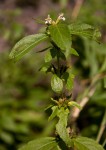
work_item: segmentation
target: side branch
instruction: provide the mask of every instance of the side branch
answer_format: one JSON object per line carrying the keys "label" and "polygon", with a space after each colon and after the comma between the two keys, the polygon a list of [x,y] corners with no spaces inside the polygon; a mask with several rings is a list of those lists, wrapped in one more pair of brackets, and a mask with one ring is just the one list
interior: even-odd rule
{"label": "side branch", "polygon": [[[90,85],[87,90],[86,95],[84,95],[84,96],[80,102],[79,103],[79,104],[82,108],[83,110],[84,107],[88,102],[93,95],[96,89],[96,83],[101,79],[105,77],[106,77],[106,74],[98,74],[94,77],[96,78],[93,78]],[[80,110],[77,108],[75,106],[72,112],[71,117],[72,122],[75,122],[79,116],[79,115],[81,111],[82,110]]]}

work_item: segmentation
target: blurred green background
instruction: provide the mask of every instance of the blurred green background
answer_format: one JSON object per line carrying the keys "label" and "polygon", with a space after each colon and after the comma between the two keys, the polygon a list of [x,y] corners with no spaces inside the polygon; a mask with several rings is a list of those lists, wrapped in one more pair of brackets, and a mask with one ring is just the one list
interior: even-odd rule
{"label": "blurred green background", "polygon": [[[57,17],[59,12],[64,12],[66,17],[71,21],[76,20],[87,23],[99,28],[102,34],[101,41],[101,45],[95,42],[81,37],[73,36],[73,46],[78,52],[80,56],[79,58],[74,56],[73,55],[70,62],[73,65],[76,76],[75,81],[75,85],[73,91],[73,99],[77,99],[83,97],[83,93],[86,92],[90,85],[90,81],[95,78],[99,74],[106,74],[106,0],[79,0],[80,4],[77,0],[33,0],[0,0],[0,150],[15,150],[22,144],[32,139],[37,138],[44,136],[54,135],[54,128],[56,120],[51,121],[53,122],[48,122],[48,116],[50,115],[50,111],[44,111],[45,108],[51,103],[50,98],[55,94],[51,91],[50,84],[50,75],[46,75],[43,73],[39,72],[39,69],[43,63],[44,53],[40,54],[36,53],[39,49],[43,49],[45,45],[41,45],[31,52],[24,57],[23,60],[15,64],[9,61],[8,55],[15,43],[23,37],[30,34],[34,34],[40,32],[44,27],[36,23],[33,18],[37,18],[46,19],[48,12],[53,16],[57,15]],[[98,80],[95,85],[95,91],[93,95],[85,107],[80,114],[79,118],[77,120],[73,125],[77,130],[79,134],[90,137],[96,139],[104,113],[106,109],[106,77]],[[106,129],[105,129],[101,138],[100,143],[102,144],[106,138]]]}

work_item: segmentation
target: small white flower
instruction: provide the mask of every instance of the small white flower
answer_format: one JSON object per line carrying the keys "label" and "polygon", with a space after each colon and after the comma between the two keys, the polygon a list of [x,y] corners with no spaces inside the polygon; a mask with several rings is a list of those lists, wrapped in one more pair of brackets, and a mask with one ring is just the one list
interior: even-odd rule
{"label": "small white flower", "polygon": [[64,17],[61,19],[64,21],[67,19]]}
{"label": "small white flower", "polygon": [[51,20],[50,15],[48,15],[48,16],[45,20],[45,24],[52,24],[52,18]]}
{"label": "small white flower", "polygon": [[61,13],[58,18],[60,20],[66,21],[64,20],[67,18],[65,18],[63,13]]}
{"label": "small white flower", "polygon": [[45,21],[45,24],[48,24],[48,21]]}
{"label": "small white flower", "polygon": [[65,21],[67,19],[65,18],[63,13],[61,13],[58,17],[56,21],[53,21],[51,17],[50,16],[49,14],[48,16],[45,20],[45,24],[49,25],[53,24],[51,25],[58,24],[59,21],[61,20]]}

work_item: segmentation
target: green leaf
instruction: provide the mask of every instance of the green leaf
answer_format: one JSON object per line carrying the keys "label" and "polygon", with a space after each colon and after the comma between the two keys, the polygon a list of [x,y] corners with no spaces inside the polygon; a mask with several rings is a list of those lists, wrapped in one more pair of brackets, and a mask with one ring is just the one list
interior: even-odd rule
{"label": "green leaf", "polygon": [[78,56],[79,56],[79,55],[75,49],[71,48],[69,49],[67,49],[64,53],[65,57],[67,58],[67,57],[71,55],[69,54],[72,54]]}
{"label": "green leaf", "polygon": [[78,108],[79,109],[81,109],[81,107],[78,103],[74,101],[71,101],[67,104],[70,106],[74,106]]}
{"label": "green leaf", "polygon": [[23,56],[31,50],[37,45],[41,42],[47,39],[49,37],[45,34],[43,34],[39,33],[41,34],[30,35],[26,37],[25,37],[22,39],[17,43],[16,44],[13,48],[9,56],[11,60],[12,58],[15,62],[22,58]]}
{"label": "green leaf", "polygon": [[61,150],[59,146],[58,145],[58,144],[55,139],[56,138],[50,137],[46,137],[44,138],[40,138],[36,140],[34,140],[30,142],[21,148],[18,149],[20,150]]}
{"label": "green leaf", "polygon": [[63,90],[63,83],[62,79],[60,79],[55,73],[52,77],[51,82],[51,86],[53,91],[59,93]]}
{"label": "green leaf", "polygon": [[74,55],[79,56],[79,55],[75,49],[73,48],[71,48],[70,51],[70,53]]}
{"label": "green leaf", "polygon": [[37,53],[41,53],[45,51],[46,51],[52,47],[50,46],[48,47],[36,52]]}
{"label": "green leaf", "polygon": [[38,70],[44,72],[48,72],[50,68],[50,64],[48,63],[44,63],[40,69]]}
{"label": "green leaf", "polygon": [[74,75],[70,73],[66,72],[65,72],[63,76],[64,79],[66,83],[66,87],[69,91],[70,90],[73,88],[74,82]]}
{"label": "green leaf", "polygon": [[50,62],[54,57],[55,59],[55,57],[57,53],[57,51],[55,49],[51,49],[46,53],[45,58],[45,62]]}
{"label": "green leaf", "polygon": [[74,82],[74,75],[73,74],[69,74],[69,76],[67,80],[66,87],[69,91],[70,90],[73,88]]}
{"label": "green leaf", "polygon": [[71,48],[71,42],[72,44],[71,39],[71,38],[69,30],[67,25],[65,24],[58,24],[54,25],[51,25],[49,28],[50,34],[52,39],[59,48],[63,50],[66,50]]}
{"label": "green leaf", "polygon": [[97,142],[92,139],[85,137],[80,137],[73,139],[74,145],[74,147],[78,150],[104,150],[102,146],[97,143]]}
{"label": "green leaf", "polygon": [[50,51],[48,51],[45,56],[44,60],[46,61],[44,62],[49,62],[53,59],[52,58]]}
{"label": "green leaf", "polygon": [[71,144],[71,140],[69,136],[68,132],[66,128],[67,127],[67,123],[69,112],[69,110],[68,109],[64,109],[62,106],[59,111],[58,109],[58,114],[57,115],[59,118],[59,120],[57,124],[56,125],[56,130],[60,137],[66,144],[67,145],[70,147],[72,143]]}
{"label": "green leaf", "polygon": [[52,113],[49,118],[49,122],[51,120],[56,116],[57,116],[58,110],[58,106],[53,106],[52,109]]}
{"label": "green leaf", "polygon": [[98,42],[98,40],[101,36],[101,34],[98,29],[96,29],[90,25],[86,24],[77,23],[73,23],[68,26],[70,31],[70,34],[78,35],[86,37],[94,40]]}

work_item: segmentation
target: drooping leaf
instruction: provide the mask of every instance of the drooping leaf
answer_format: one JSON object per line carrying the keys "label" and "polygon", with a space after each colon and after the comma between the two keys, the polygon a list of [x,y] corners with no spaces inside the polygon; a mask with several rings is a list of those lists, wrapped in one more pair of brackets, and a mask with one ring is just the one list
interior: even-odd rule
{"label": "drooping leaf", "polygon": [[53,91],[59,93],[62,91],[63,87],[63,83],[62,79],[60,79],[55,73],[52,77],[51,82],[51,86]]}
{"label": "drooping leaf", "polygon": [[71,101],[67,104],[70,106],[74,106],[78,108],[79,109],[81,109],[81,107],[78,103],[74,101]]}
{"label": "drooping leaf", "polygon": [[42,138],[35,140],[31,141],[27,144],[24,146],[18,149],[21,150],[61,150],[59,146],[58,145],[58,144],[55,139],[56,138],[50,137],[44,137],[46,138]]}
{"label": "drooping leaf", "polygon": [[41,42],[47,39],[49,37],[45,34],[43,34],[39,33],[41,34],[30,35],[26,37],[25,37],[18,42],[16,44],[13,48],[9,56],[11,60],[12,58],[15,62],[22,58],[23,56],[31,50],[37,45]]}
{"label": "drooping leaf", "polygon": [[36,53],[40,53],[46,51],[52,47],[50,46],[48,47],[36,52]]}
{"label": "drooping leaf", "polygon": [[63,50],[66,50],[71,48],[71,42],[72,44],[71,39],[70,32],[67,25],[65,24],[57,24],[55,25],[51,25],[49,28],[50,34],[52,39],[59,48]]}
{"label": "drooping leaf", "polygon": [[101,37],[101,34],[98,29],[96,29],[90,25],[86,24],[77,23],[73,23],[68,26],[70,31],[70,34],[78,35],[86,37],[94,40],[98,42],[100,37]]}
{"label": "drooping leaf", "polygon": [[85,137],[78,137],[74,139],[73,138],[74,146],[77,150],[104,150],[102,146],[97,143],[97,142],[92,139]]}
{"label": "drooping leaf", "polygon": [[72,143],[71,142],[71,138],[69,136],[68,132],[66,128],[67,128],[67,121],[69,113],[69,110],[68,109],[64,109],[62,106],[59,111],[58,109],[58,115],[57,115],[59,118],[59,120],[57,124],[56,125],[56,130],[60,137],[66,144],[67,145],[70,147]]}
{"label": "drooping leaf", "polygon": [[57,116],[58,110],[58,106],[53,106],[52,109],[52,113],[49,118],[49,122],[51,120],[56,116]]}

